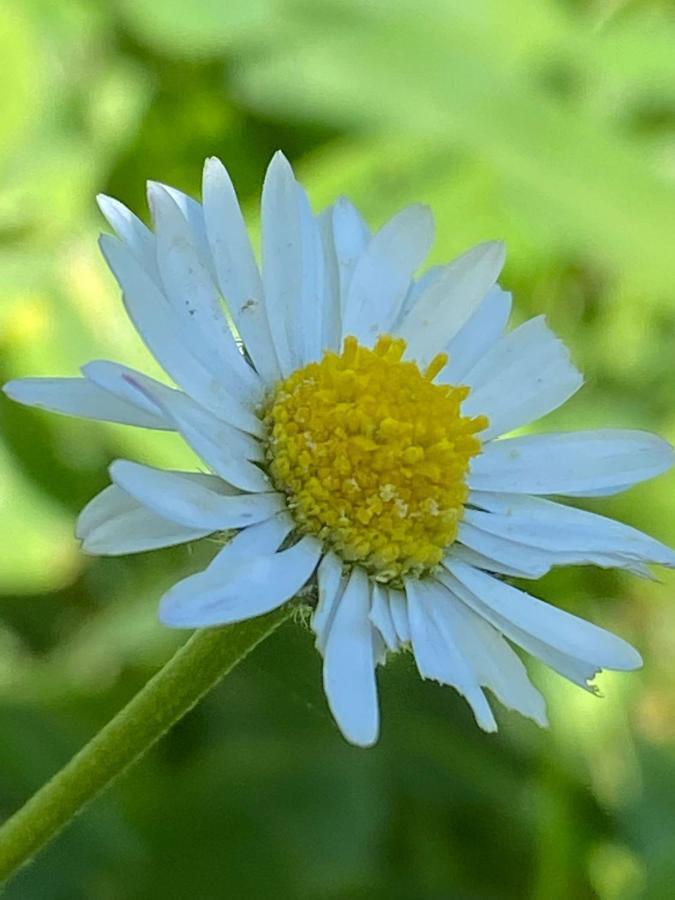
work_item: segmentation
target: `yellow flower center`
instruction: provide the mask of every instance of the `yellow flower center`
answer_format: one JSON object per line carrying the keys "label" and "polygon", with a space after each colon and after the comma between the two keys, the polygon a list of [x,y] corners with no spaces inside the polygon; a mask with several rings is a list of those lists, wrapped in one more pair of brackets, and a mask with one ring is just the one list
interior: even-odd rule
{"label": "yellow flower center", "polygon": [[468,491],[465,481],[471,458],[481,450],[475,434],[487,426],[486,417],[467,418],[460,415],[460,405],[470,389],[432,383],[447,361],[446,354],[437,355],[423,374],[414,362],[402,361],[406,341],[381,335],[373,350],[359,345],[354,337],[345,338],[343,353],[327,352],[320,362],[307,365],[279,383],[263,416],[268,429],[267,458],[269,473],[277,489],[284,492],[299,531],[318,536],[347,562],[361,565],[379,582],[399,581],[405,575],[423,575],[440,562],[446,548],[454,541]]}

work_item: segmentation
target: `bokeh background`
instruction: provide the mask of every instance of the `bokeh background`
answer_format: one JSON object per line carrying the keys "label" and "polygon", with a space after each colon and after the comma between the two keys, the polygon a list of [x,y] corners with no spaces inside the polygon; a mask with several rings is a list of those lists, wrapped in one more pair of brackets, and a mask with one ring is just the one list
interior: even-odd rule
{"label": "bokeh background", "polygon": [[[0,375],[73,374],[90,358],[114,358],[156,374],[156,368],[131,330],[95,242],[105,226],[93,203],[96,192],[112,193],[147,218],[143,184],[148,177],[197,193],[203,157],[216,153],[230,169],[254,229],[263,170],[275,148],[286,150],[318,209],[343,192],[359,203],[373,226],[412,200],[431,203],[437,219],[436,263],[484,239],[504,237],[510,250],[503,283],[516,294],[518,320],[543,311],[588,377],[584,390],[544,428],[622,426],[651,429],[675,439],[675,12],[669,2],[501,0],[306,0],[6,0],[0,8]],[[419,681],[410,658],[399,657],[379,673],[384,721],[380,744],[368,753],[345,745],[329,718],[320,689],[320,666],[309,632],[288,624],[233,673],[138,766],[86,812],[5,891],[9,900],[169,900],[225,898],[479,898],[626,900],[675,897],[675,578],[652,583],[610,572],[570,569],[553,573],[535,587],[538,594],[621,633],[639,646],[647,664],[639,675],[602,677],[600,700],[535,667],[534,678],[550,699],[551,730],[545,731],[501,709],[499,735],[483,735],[454,691]],[[192,460],[172,437],[68,419],[14,406],[0,400],[0,815],[8,815],[132,696],[184,638],[155,622],[156,600],[168,583],[208,560],[209,543],[125,559],[91,559],[80,554],[72,532],[77,510],[106,483],[106,466],[119,455],[178,467]],[[675,542],[675,479],[671,474],[619,497],[586,504]]]}

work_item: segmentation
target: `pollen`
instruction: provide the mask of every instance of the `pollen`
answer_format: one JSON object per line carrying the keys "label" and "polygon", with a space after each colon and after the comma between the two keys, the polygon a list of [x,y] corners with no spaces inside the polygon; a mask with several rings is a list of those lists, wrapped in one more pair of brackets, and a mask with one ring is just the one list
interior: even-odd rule
{"label": "pollen", "polygon": [[447,361],[446,354],[438,354],[423,372],[414,362],[403,360],[405,341],[384,335],[371,350],[347,336],[341,354],[327,352],[320,362],[306,365],[278,384],[262,415],[267,429],[266,462],[274,486],[284,493],[299,531],[317,536],[348,564],[361,565],[376,581],[398,583],[406,575],[422,576],[433,569],[456,537],[468,491],[466,479],[471,459],[481,448],[476,434],[488,426],[486,417],[463,417],[459,409],[470,388],[432,383]]}

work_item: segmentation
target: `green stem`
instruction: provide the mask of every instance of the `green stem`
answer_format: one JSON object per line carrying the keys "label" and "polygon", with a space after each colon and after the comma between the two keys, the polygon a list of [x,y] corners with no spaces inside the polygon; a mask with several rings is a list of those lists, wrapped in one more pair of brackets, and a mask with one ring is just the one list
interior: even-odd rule
{"label": "green stem", "polygon": [[161,738],[167,730],[194,706],[202,696],[291,614],[292,606],[287,604],[268,615],[218,629],[196,631],[168,662],[145,686],[83,749],[0,828],[0,882],[4,881],[46,844],[90,801]]}

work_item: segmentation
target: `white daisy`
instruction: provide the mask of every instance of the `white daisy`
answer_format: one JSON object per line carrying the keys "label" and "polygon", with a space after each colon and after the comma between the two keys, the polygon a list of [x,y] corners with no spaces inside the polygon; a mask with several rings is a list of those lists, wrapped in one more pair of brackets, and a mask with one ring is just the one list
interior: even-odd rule
{"label": "white daisy", "polygon": [[501,243],[486,243],[414,279],[433,242],[432,214],[423,206],[407,207],[373,235],[355,208],[343,198],[317,217],[281,153],[270,164],[262,192],[262,268],[258,267],[230,179],[217,158],[205,165],[202,204],[167,186],[148,185],[154,232],[117,201],[101,196],[100,207],[117,236],[102,236],[101,249],[120,285],[129,318],[177,388],[167,386],[115,362],[96,361],[83,366],[83,378],[23,379],[6,384],[5,393],[22,403],[80,416],[179,432],[211,474],[164,471],[122,459],[111,465],[112,484],[84,508],[76,529],[86,551],[96,554],[125,554],[173,545],[221,532],[232,535],[205,571],[176,583],[160,601],[160,620],[183,629],[221,625],[267,613],[301,592],[314,607],[312,625],[324,664],[324,683],[330,709],[347,740],[364,747],[375,742],[380,730],[375,667],[403,648],[411,649],[421,676],[454,686],[468,700],[482,729],[497,729],[485,687],[509,707],[545,725],[545,704],[511,645],[516,644],[583,688],[603,668],[625,670],[641,665],[639,654],[620,638],[508,585],[503,576],[537,578],[556,565],[587,563],[648,574],[646,562],[675,566],[674,551],[626,525],[546,499],[540,495],[592,496],[612,494],[665,471],[674,460],[670,444],[640,431],[607,430],[497,438],[556,409],[581,387],[582,378],[541,316],[506,332],[512,298],[496,285],[505,256]]}

